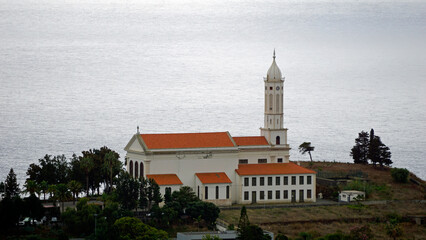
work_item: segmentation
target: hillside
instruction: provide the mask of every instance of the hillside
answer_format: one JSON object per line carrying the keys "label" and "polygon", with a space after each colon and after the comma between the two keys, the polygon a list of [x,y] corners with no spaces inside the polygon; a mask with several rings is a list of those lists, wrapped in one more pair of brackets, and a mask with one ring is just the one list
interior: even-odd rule
{"label": "hillside", "polygon": [[[318,172],[326,172],[332,174],[343,175],[355,172],[361,173],[367,182],[366,186],[371,192],[367,200],[388,200],[380,202],[380,204],[362,205],[328,206],[285,208],[278,208],[248,209],[247,212],[251,223],[260,225],[264,229],[277,233],[281,232],[292,238],[297,237],[300,232],[308,232],[317,237],[340,231],[347,233],[355,226],[360,226],[368,224],[373,231],[376,239],[387,239],[386,231],[385,227],[390,218],[396,217],[401,219],[400,225],[403,230],[403,238],[418,239],[426,239],[426,228],[413,223],[409,217],[415,215],[421,215],[426,216],[426,204],[422,201],[417,200],[426,200],[425,182],[410,173],[410,177],[420,184],[417,184],[411,181],[405,184],[395,183],[390,174],[390,168],[380,168],[369,165],[358,165],[346,163],[322,162],[300,162],[302,166],[312,169]],[[231,224],[237,225],[239,217],[239,210],[229,210],[223,209],[220,216],[221,219]],[[345,187],[339,185],[339,189]]]}

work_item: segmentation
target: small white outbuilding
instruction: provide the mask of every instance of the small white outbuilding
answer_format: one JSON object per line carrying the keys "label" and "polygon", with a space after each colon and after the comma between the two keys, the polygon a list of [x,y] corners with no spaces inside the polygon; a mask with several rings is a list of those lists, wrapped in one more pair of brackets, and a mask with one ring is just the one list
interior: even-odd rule
{"label": "small white outbuilding", "polygon": [[351,202],[359,200],[364,200],[365,198],[365,192],[353,190],[346,190],[339,193],[339,202]]}

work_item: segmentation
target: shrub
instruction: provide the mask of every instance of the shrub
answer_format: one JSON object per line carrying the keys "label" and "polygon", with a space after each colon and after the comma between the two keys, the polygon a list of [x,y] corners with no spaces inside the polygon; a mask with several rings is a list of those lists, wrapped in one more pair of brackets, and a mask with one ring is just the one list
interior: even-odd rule
{"label": "shrub", "polygon": [[403,168],[394,168],[392,169],[391,170],[391,175],[394,180],[395,181],[401,183],[407,183],[408,181],[409,171],[407,169]]}
{"label": "shrub", "polygon": [[373,239],[373,233],[371,229],[368,225],[365,225],[361,227],[355,227],[350,230],[350,239],[357,240],[366,240]]}

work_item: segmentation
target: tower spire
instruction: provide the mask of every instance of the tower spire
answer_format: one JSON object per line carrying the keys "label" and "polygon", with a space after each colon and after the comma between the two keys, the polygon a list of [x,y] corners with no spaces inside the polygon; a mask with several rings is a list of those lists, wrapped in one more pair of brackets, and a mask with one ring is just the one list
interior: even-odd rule
{"label": "tower spire", "polygon": [[276,57],[275,51],[275,48],[274,47],[273,56],[274,61]]}

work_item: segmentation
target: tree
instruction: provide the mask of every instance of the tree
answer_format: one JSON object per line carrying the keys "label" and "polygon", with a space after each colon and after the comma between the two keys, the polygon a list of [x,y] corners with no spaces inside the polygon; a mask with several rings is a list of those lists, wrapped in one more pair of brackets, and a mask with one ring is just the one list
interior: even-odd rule
{"label": "tree", "polygon": [[68,188],[66,184],[61,183],[56,186],[56,195],[58,199],[61,203],[61,207],[63,213],[64,210],[64,202],[69,199],[71,194],[70,193]]}
{"label": "tree", "polygon": [[12,198],[16,196],[19,196],[20,190],[19,185],[17,182],[16,175],[13,170],[13,168],[11,168],[9,173],[6,179],[5,184],[6,185],[5,190],[5,197],[8,198]]}
{"label": "tree", "polygon": [[72,194],[73,200],[73,205],[75,205],[75,199],[78,198],[78,194],[81,192],[82,188],[82,187],[81,183],[74,180],[71,180],[67,185]]}
{"label": "tree", "polygon": [[238,239],[243,240],[271,240],[271,237],[263,232],[262,228],[256,225],[251,225],[244,227],[244,229],[240,232],[242,232],[241,235],[238,236]]}
{"label": "tree", "polygon": [[30,195],[34,195],[35,193],[39,193],[39,188],[37,184],[34,180],[27,180],[25,184],[24,185],[25,190],[23,190],[27,193],[30,193]]}
{"label": "tree", "polygon": [[403,183],[407,183],[408,181],[409,171],[407,169],[399,168],[394,168],[392,169],[391,170],[391,175],[394,181],[396,182]]}
{"label": "tree", "polygon": [[247,213],[246,207],[244,206],[243,206],[240,213],[240,217],[238,225],[238,234],[239,236],[243,234],[242,231],[244,231],[244,229],[250,225],[249,219]]}
{"label": "tree", "polygon": [[168,236],[166,232],[152,227],[143,223],[139,219],[132,217],[124,217],[119,219],[114,223],[113,227],[116,239],[120,239],[126,240],[130,239],[141,240],[167,240]]}
{"label": "tree", "polygon": [[107,187],[109,193],[111,191],[113,184],[113,171],[114,167],[120,166],[120,162],[118,160],[118,154],[112,151],[111,151],[107,153],[106,152],[104,159],[104,164],[106,169],[108,169],[109,177],[110,177],[109,188]]}
{"label": "tree", "polygon": [[148,192],[147,196],[148,200],[148,207],[150,209],[154,203],[154,205],[158,206],[162,199],[159,186],[155,181],[154,179],[148,179],[148,187],[147,192]]}
{"label": "tree", "polygon": [[89,175],[92,170],[95,166],[93,161],[92,159],[88,157],[85,157],[80,160],[80,165],[81,169],[85,172],[86,180],[86,196],[89,196]]}
{"label": "tree", "polygon": [[215,204],[207,202],[199,201],[198,201],[189,205],[187,212],[193,219],[197,219],[199,217],[204,220],[208,228],[213,228],[215,224],[216,220],[219,216],[220,210]]}
{"label": "tree", "polygon": [[311,162],[313,161],[312,158],[311,151],[314,151],[314,147],[312,145],[311,147],[311,142],[305,142],[301,144],[298,149],[299,149],[299,151],[303,156],[307,151],[310,157]]}
{"label": "tree", "polygon": [[368,157],[369,157],[374,165],[379,164],[382,168],[384,164],[385,165],[388,166],[392,164],[391,157],[391,153],[389,147],[388,147],[384,144],[382,142],[379,136],[375,136],[372,138],[370,138],[369,153]]}
{"label": "tree", "polygon": [[368,132],[361,131],[358,135],[358,138],[355,139],[355,145],[352,149],[350,154],[353,158],[354,159],[354,163],[359,164],[357,163],[364,164],[368,164],[368,156],[370,140],[369,141],[369,136]]}
{"label": "tree", "polygon": [[49,186],[47,181],[42,181],[39,185],[39,187],[38,185],[40,191],[41,191],[42,194],[43,192],[43,200],[47,199],[45,197],[45,196]]}
{"label": "tree", "polygon": [[122,171],[119,176],[117,183],[116,191],[118,198],[118,200],[123,208],[129,210],[131,210],[137,207],[138,203],[139,192],[140,184],[138,180],[131,177],[129,173]]}

